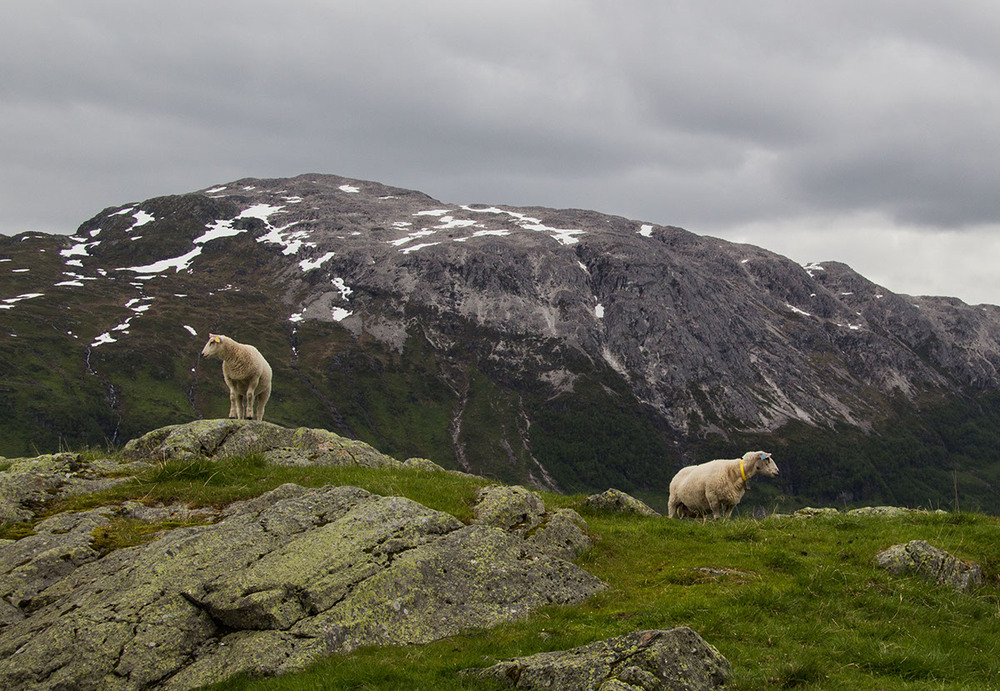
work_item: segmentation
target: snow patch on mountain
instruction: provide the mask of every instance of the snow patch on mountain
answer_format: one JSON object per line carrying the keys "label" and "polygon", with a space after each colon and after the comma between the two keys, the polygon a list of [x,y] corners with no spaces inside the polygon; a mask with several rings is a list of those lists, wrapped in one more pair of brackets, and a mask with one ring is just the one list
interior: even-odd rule
{"label": "snow patch on mountain", "polygon": [[203,247],[197,247],[192,250],[178,257],[164,259],[154,263],[142,266],[120,268],[119,271],[130,271],[149,276],[165,272],[169,269],[173,268],[175,273],[185,270],[189,270],[194,259],[202,253]]}
{"label": "snow patch on mountain", "polygon": [[69,248],[60,250],[60,255],[68,258],[77,256],[90,257],[89,251],[90,249],[99,245],[101,241],[88,242],[78,237],[70,237],[69,239],[77,242],[78,243]]}
{"label": "snow patch on mountain", "polygon": [[353,291],[350,287],[346,285],[344,279],[339,277],[335,277],[331,281],[335,288],[340,292],[342,299],[348,300]]}
{"label": "snow patch on mountain", "polygon": [[299,265],[303,272],[309,271],[318,268],[334,256],[336,252],[330,251],[320,257],[313,259],[307,259],[299,261]]}
{"label": "snow patch on mountain", "polygon": [[1,301],[4,303],[0,305],[0,309],[11,309],[15,303],[26,300],[42,297],[44,293],[25,293],[12,298],[8,298]]}

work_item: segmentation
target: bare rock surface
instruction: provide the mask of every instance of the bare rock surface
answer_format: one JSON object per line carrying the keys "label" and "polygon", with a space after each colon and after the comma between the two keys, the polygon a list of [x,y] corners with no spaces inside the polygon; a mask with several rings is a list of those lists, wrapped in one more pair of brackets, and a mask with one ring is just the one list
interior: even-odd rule
{"label": "bare rock surface", "polygon": [[248,420],[211,419],[160,428],[127,443],[123,451],[127,458],[174,460],[221,457],[254,453],[262,453],[267,461],[279,465],[356,465],[368,467],[401,466],[400,462],[379,452],[363,442],[346,438],[325,430],[305,428],[293,429],[262,421]]}
{"label": "bare rock surface", "polygon": [[464,671],[464,675],[499,681],[517,689],[559,691],[639,691],[672,690],[696,691],[719,688],[731,677],[729,662],[715,649],[689,628],[679,627],[673,629],[639,631],[570,650],[542,653],[527,657],[504,660],[488,668]]}
{"label": "bare rock surface", "polygon": [[10,607],[0,607],[0,631],[6,625],[23,619],[33,599],[40,592],[68,575],[80,566],[98,559],[99,552],[92,548],[92,531],[110,523],[110,509],[98,509],[91,511],[58,515],[37,524],[34,534],[0,547],[0,601]]}
{"label": "bare rock surface", "polygon": [[521,486],[489,486],[480,490],[474,510],[477,523],[496,527],[521,537],[543,552],[564,559],[573,560],[592,545],[584,519],[573,509],[560,509],[549,512],[538,494]]}
{"label": "bare rock surface", "polygon": [[545,513],[544,503],[537,494],[523,487],[517,486],[489,486],[480,490],[475,508],[477,522],[524,534],[541,524]]}
{"label": "bare rock surface", "polygon": [[592,546],[592,541],[587,532],[587,525],[583,518],[575,511],[571,509],[558,509],[545,515],[543,523],[533,532],[527,535],[525,539],[530,544],[548,554],[571,561],[575,559]]}
{"label": "bare rock surface", "polygon": [[466,526],[453,517],[403,498],[378,496],[353,487],[306,488],[287,484],[257,498],[230,506],[216,524],[168,530],[149,544],[114,551],[102,558],[89,545],[90,530],[108,520],[102,510],[59,516],[61,534],[75,536],[55,553],[46,552],[50,531],[42,524],[37,534],[4,546],[3,555],[10,564],[28,559],[28,568],[38,571],[42,564],[68,562],[64,572],[51,571],[46,578],[20,578],[17,567],[8,570],[2,582],[5,606],[0,609],[0,687],[7,689],[84,689],[193,688],[222,680],[235,673],[273,674],[298,668],[322,655],[365,645],[420,643],[520,617],[543,605],[580,602],[605,587],[601,581],[568,562],[546,554],[512,533],[486,525]]}

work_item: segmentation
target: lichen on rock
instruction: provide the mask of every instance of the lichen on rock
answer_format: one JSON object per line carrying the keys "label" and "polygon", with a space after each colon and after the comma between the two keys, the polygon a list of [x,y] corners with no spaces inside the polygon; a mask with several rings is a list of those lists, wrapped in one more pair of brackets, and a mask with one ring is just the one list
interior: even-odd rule
{"label": "lichen on rock", "polygon": [[670,689],[697,691],[719,688],[731,678],[731,665],[717,650],[689,628],[679,627],[674,629],[638,631],[566,651],[549,652],[501,661],[489,668],[464,670],[462,674],[469,677],[495,680],[517,689],[556,691],[592,691]]}
{"label": "lichen on rock", "polygon": [[9,467],[0,474],[0,522],[27,522],[34,518],[36,508],[56,496],[94,492],[127,481],[123,478],[107,477],[107,472],[115,465],[107,461],[84,461],[78,453],[64,453],[41,455],[35,458],[12,459]]}
{"label": "lichen on rock", "polygon": [[489,486],[480,490],[473,508],[477,523],[496,527],[523,538],[530,544],[544,552],[562,559],[573,560],[592,545],[585,520],[573,509],[561,509],[549,512],[537,494],[521,486]]}
{"label": "lichen on rock", "polygon": [[122,453],[128,459],[187,460],[198,458],[220,458],[260,453],[271,463],[282,465],[355,465],[368,467],[403,466],[400,462],[379,452],[363,442],[342,437],[326,430],[306,428],[293,429],[262,421],[225,419],[209,419],[157,429],[127,443]]}
{"label": "lichen on rock", "polygon": [[876,555],[875,562],[895,575],[916,574],[932,580],[939,585],[946,585],[960,592],[967,592],[982,583],[983,578],[981,568],[977,563],[964,561],[922,540],[915,540],[910,542],[893,546]]}
{"label": "lichen on rock", "polygon": [[[80,559],[63,550],[58,556],[68,567],[50,579],[35,579],[32,591],[16,592],[16,579],[6,581],[8,598],[0,610],[0,687],[7,689],[136,689],[154,686],[183,689],[214,683],[238,673],[273,674],[296,669],[324,655],[366,645],[424,643],[471,628],[485,627],[525,616],[542,605],[578,603],[606,587],[600,580],[565,560],[548,555],[514,534],[489,525],[464,525],[454,517],[401,497],[382,497],[354,487],[307,488],[285,484],[261,496],[229,506],[214,524],[169,529],[147,544],[116,550],[102,557],[88,546],[88,528],[107,519],[101,511],[55,517],[63,534],[79,537]],[[34,549],[34,566],[45,560],[46,524],[40,524],[39,539],[25,538],[5,547],[4,556]]]}
{"label": "lichen on rock", "polygon": [[491,485],[480,490],[474,509],[477,523],[494,526],[509,531],[516,531],[524,534],[541,524],[545,511],[544,504],[537,494],[521,486],[509,486]]}
{"label": "lichen on rock", "polygon": [[622,491],[612,488],[601,493],[589,496],[584,503],[585,507],[596,510],[656,517],[662,515],[643,502]]}

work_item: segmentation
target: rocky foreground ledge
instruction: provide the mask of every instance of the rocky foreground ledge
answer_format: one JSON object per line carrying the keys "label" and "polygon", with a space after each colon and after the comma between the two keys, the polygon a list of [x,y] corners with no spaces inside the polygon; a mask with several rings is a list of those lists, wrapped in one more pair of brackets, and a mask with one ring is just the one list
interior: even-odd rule
{"label": "rocky foreground ledge", "polygon": [[[379,496],[355,487],[306,488],[289,484],[222,510],[143,506],[136,502],[52,516],[32,526],[32,535],[0,542],[0,689],[189,689],[223,680],[236,673],[275,674],[299,669],[322,656],[363,646],[422,643],[521,617],[544,605],[579,603],[607,586],[570,561],[590,545],[583,519],[571,509],[548,511],[537,495],[523,488],[487,486],[480,493],[472,525],[404,498]],[[128,480],[128,473],[168,460],[260,453],[271,463],[414,467],[429,472],[448,472],[427,460],[396,461],[367,446],[322,430],[288,429],[264,422],[212,420],[159,429],[128,444],[120,459],[88,461],[74,453],[8,461],[0,477],[0,520],[31,523],[46,500],[59,495],[94,491]],[[197,517],[206,524],[163,530],[153,542],[100,554],[93,535],[118,516],[151,521]],[[647,655],[662,688],[712,688],[729,674],[724,658],[698,638],[699,658],[719,665],[717,671],[699,669],[699,680],[667,677],[661,655]],[[642,672],[627,663],[623,680]]]}

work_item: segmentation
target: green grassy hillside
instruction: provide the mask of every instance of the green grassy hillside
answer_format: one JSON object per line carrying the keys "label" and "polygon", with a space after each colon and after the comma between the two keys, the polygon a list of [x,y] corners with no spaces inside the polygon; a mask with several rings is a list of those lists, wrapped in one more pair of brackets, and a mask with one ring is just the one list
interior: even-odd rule
{"label": "green grassy hillside", "polygon": [[[490,687],[457,678],[458,669],[489,664],[495,659],[569,648],[635,630],[689,625],[731,661],[735,675],[729,689],[994,689],[1000,687],[1000,543],[997,539],[1000,519],[975,513],[913,514],[899,519],[841,515],[812,518],[746,518],[710,523],[594,513],[581,508],[582,496],[543,494],[547,507],[576,507],[585,517],[597,543],[577,563],[606,581],[611,588],[581,606],[550,608],[521,621],[487,631],[475,631],[424,646],[361,650],[321,662],[303,673],[272,679],[230,681],[219,689],[481,689]],[[380,494],[401,494],[469,521],[476,491],[487,482],[483,479],[417,471],[328,468],[277,468],[250,456],[212,463],[167,463],[151,469],[131,483],[100,494],[63,500],[51,510],[79,509],[129,499],[219,504],[261,493],[286,481],[305,485],[352,484]],[[873,566],[873,556],[888,546],[920,538],[982,567],[987,582],[972,594],[959,594],[913,577],[896,578]],[[105,550],[151,538],[124,520],[98,536]],[[22,533],[31,527],[9,526]]]}

